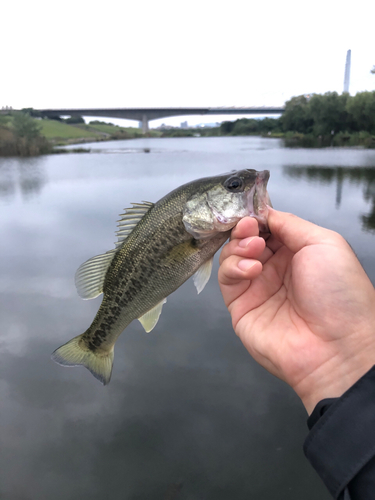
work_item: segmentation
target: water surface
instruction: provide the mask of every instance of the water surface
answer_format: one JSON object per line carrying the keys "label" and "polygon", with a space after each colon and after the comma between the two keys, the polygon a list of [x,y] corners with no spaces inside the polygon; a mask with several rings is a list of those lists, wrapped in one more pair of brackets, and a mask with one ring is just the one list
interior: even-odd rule
{"label": "water surface", "polygon": [[50,352],[70,338],[83,332],[93,319],[101,300],[82,301],[75,292],[74,272],[87,258],[114,248],[117,215],[132,202],[155,201],[179,185],[192,179],[244,168],[270,169],[269,191],[274,206],[340,232],[350,242],[374,284],[375,280],[375,151],[350,149],[290,150],[281,148],[278,139],[224,138],[145,139],[92,144],[92,153],[48,156],[34,159],[0,159],[0,403],[0,497],[6,499],[40,499],[141,500],[250,499],[327,500],[331,498],[303,455],[302,444],[307,432],[305,410],[293,391],[253,362],[234,333],[217,284],[217,259],[210,282],[198,297],[191,280],[169,297],[158,324],[148,335],[136,321],[131,324],[116,344],[114,369],[110,385],[102,387],[85,368],[65,369],[50,361]]}

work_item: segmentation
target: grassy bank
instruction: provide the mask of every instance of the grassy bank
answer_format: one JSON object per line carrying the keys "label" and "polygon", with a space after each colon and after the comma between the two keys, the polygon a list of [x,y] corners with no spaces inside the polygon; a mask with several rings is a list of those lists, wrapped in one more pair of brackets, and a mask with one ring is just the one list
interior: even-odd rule
{"label": "grassy bank", "polygon": [[[109,124],[104,122],[94,121],[87,124],[69,124],[61,121],[44,119],[40,120],[42,127],[42,134],[55,145],[64,145],[78,143],[113,140],[119,140],[139,138],[143,136],[141,129],[133,127],[122,127]],[[149,136],[161,136],[157,131],[151,131]]]}
{"label": "grassy bank", "polygon": [[375,148],[375,136],[367,132],[353,132],[355,133],[340,132],[336,134],[316,136],[312,134],[306,134],[291,132],[287,132],[283,137],[285,146],[293,148],[298,147],[310,148],[333,147],[352,147]]}
{"label": "grassy bank", "polygon": [[78,127],[78,126],[67,124],[63,122],[52,120],[45,119],[43,120],[39,120],[41,127],[41,134],[47,139],[55,143],[67,140],[87,139],[91,139],[95,140],[101,135],[92,131],[87,131]]}
{"label": "grassy bank", "polygon": [[[62,150],[54,150],[54,146],[85,143],[90,142],[131,139],[143,137],[142,130],[134,127],[122,127],[98,121],[94,121],[87,124],[83,123],[71,124],[62,120],[38,119],[21,112],[13,112],[7,115],[0,115],[0,156],[35,156],[40,154],[61,153]],[[148,134],[149,137],[160,137],[163,133],[152,129]]]}

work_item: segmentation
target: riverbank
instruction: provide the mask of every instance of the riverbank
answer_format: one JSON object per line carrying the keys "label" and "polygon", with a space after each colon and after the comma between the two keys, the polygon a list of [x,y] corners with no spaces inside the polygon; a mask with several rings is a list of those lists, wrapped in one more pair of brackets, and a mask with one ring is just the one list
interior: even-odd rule
{"label": "riverbank", "polygon": [[365,132],[350,133],[340,132],[337,134],[315,136],[312,134],[306,134],[290,132],[283,135],[283,139],[285,147],[294,148],[314,148],[337,147],[359,147],[369,149],[375,149],[375,136]]}
{"label": "riverbank", "polygon": [[38,156],[44,154],[49,154],[53,152],[53,146],[44,136],[36,135],[32,137],[22,136],[16,134],[14,129],[0,124],[0,157],[17,156],[25,157],[28,156]]}
{"label": "riverbank", "polygon": [[67,120],[39,119],[20,112],[7,115],[0,115],[0,156],[35,156],[43,154],[59,154],[67,152],[89,152],[87,148],[79,148],[66,150],[57,147],[61,146],[118,140],[128,140],[147,137],[166,138],[256,136],[282,139],[284,146],[288,148],[360,147],[365,148],[375,148],[375,136],[366,131],[356,132],[342,132],[316,136],[311,133],[303,133],[291,131],[282,131],[280,125],[280,119],[265,118],[261,120],[243,118],[232,122],[223,122],[218,127],[178,128],[151,129],[145,136],[140,128],[130,127],[122,127],[101,121],[92,121],[86,125],[81,118],[78,123],[72,123]]}
{"label": "riverbank", "polygon": [[[0,115],[0,156],[37,156],[43,154],[61,153],[65,151],[55,147],[59,146],[115,140],[133,139],[143,137],[142,131],[138,128],[132,127],[125,128],[103,122],[95,121],[88,124],[83,123],[71,124],[63,120],[55,120],[34,118],[24,113],[13,113],[8,115]],[[161,131],[150,131],[149,136],[154,137],[161,137]]]}

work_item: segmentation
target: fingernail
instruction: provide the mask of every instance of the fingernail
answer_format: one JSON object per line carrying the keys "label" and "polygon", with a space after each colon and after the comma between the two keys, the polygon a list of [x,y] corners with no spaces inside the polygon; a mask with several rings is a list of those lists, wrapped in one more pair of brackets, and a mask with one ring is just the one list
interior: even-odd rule
{"label": "fingernail", "polygon": [[248,270],[256,264],[256,262],[252,260],[240,260],[238,264],[238,268],[243,271],[247,271]]}
{"label": "fingernail", "polygon": [[243,239],[239,241],[238,246],[244,248],[246,248],[255,237],[249,237],[244,239]]}

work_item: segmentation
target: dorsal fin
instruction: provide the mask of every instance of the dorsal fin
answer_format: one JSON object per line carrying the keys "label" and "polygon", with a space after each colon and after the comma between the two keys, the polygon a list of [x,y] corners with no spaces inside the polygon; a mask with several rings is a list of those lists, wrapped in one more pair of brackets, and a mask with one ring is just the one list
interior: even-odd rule
{"label": "dorsal fin", "polygon": [[117,250],[150,208],[153,206],[153,203],[147,202],[141,203],[132,203],[133,207],[125,209],[124,213],[119,215],[121,218],[118,225],[119,229],[116,233],[119,239],[115,244],[115,249],[100,255],[95,256],[83,263],[78,269],[75,276],[75,282],[78,293],[83,299],[91,299],[96,297],[102,293],[105,276],[109,266]]}
{"label": "dorsal fin", "polygon": [[132,203],[133,206],[131,208],[127,208],[123,214],[119,214],[121,218],[118,225],[119,229],[116,233],[118,240],[115,244],[116,250],[124,241],[143,217],[154,204],[150,202],[143,202],[141,203]]}

